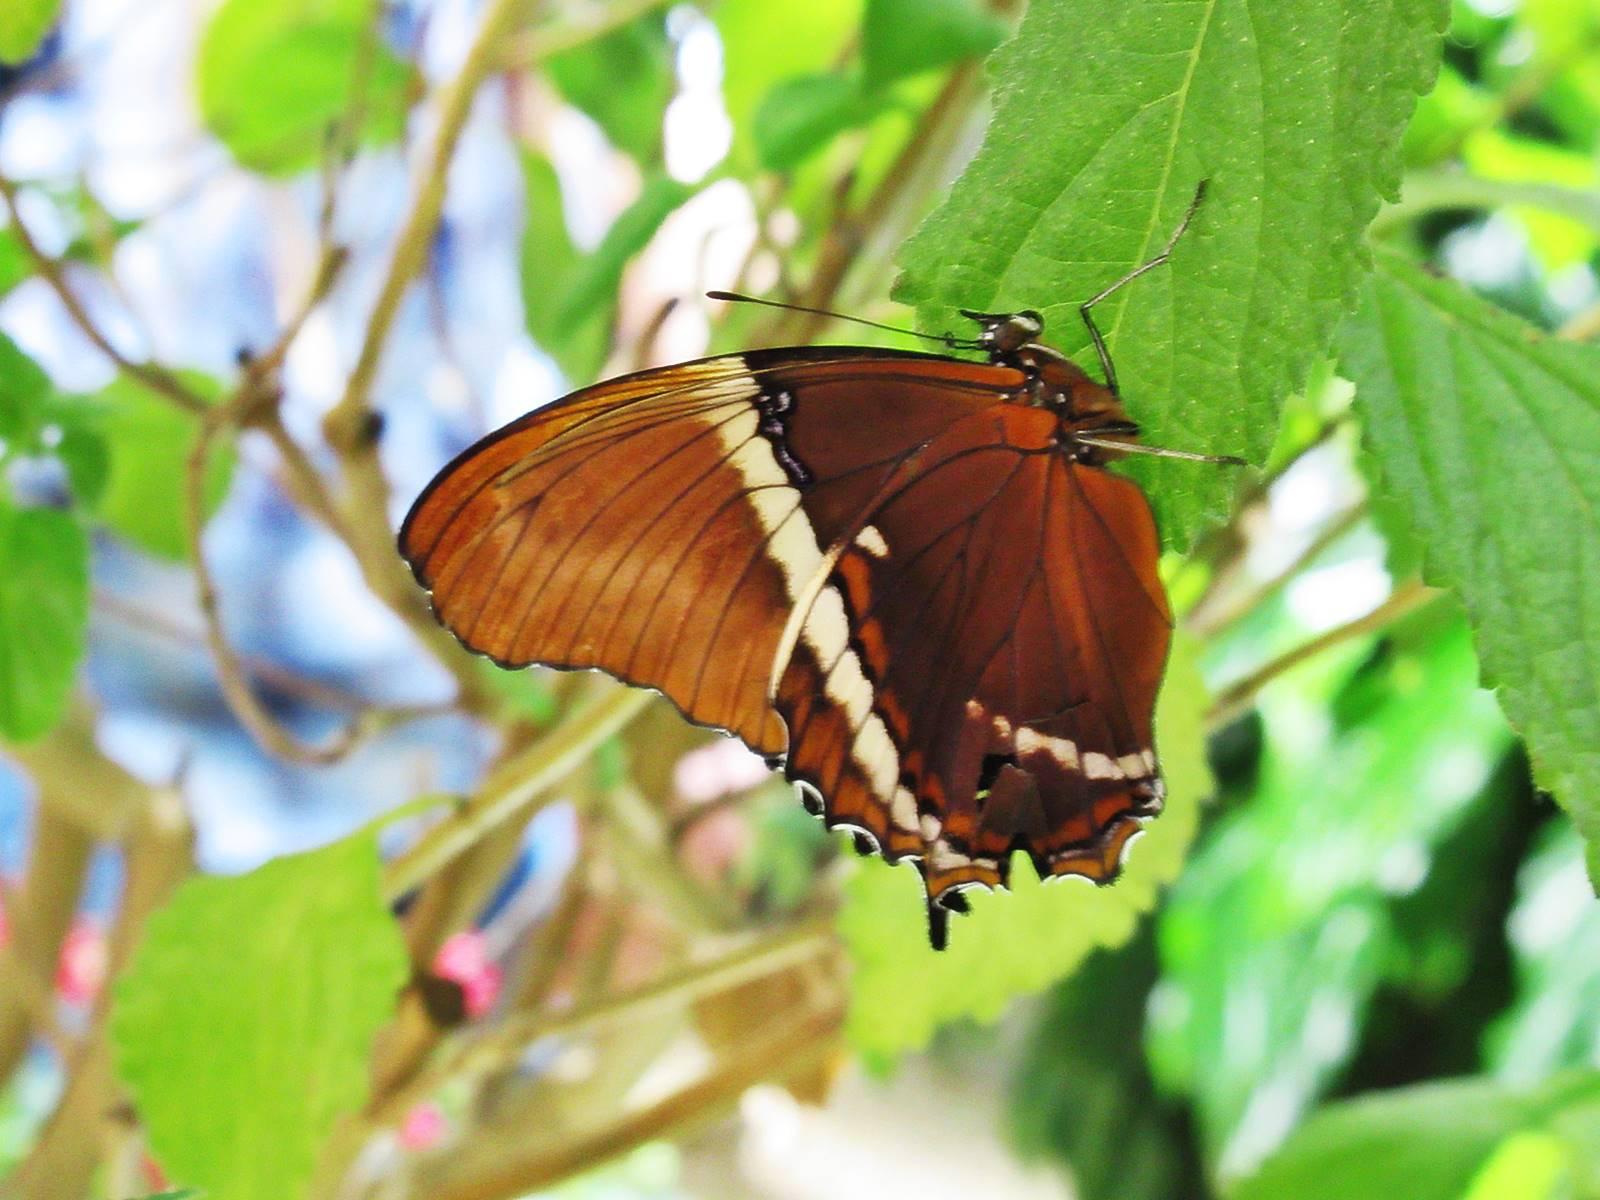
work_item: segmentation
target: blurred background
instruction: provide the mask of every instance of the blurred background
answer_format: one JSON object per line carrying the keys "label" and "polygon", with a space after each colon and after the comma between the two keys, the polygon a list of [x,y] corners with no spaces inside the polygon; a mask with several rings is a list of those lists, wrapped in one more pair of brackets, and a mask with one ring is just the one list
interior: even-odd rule
{"label": "blurred background", "polygon": [[[392,551],[392,529],[432,473],[485,431],[600,375],[756,344],[894,339],[807,316],[707,302],[722,287],[909,324],[889,297],[893,252],[976,148],[987,112],[982,59],[1013,27],[1020,6],[949,0],[927,6],[929,35],[883,50],[881,23],[906,6],[849,0],[546,4],[515,21],[474,0],[70,0],[37,43],[0,7],[0,133],[0,321],[14,410],[31,360],[32,425],[0,418],[6,490],[17,505],[81,512],[90,537],[87,644],[57,724],[7,727],[0,757],[0,1167],[21,1195],[130,1197],[172,1184],[105,1066],[107,991],[144,917],[192,867],[228,877],[334,842],[411,803],[379,836],[390,862],[410,863],[452,797],[484,793],[486,773],[576,746],[582,762],[480,829],[469,849],[393,888],[414,973],[373,1054],[365,1127],[319,1159],[318,1195],[466,1197],[1197,1197],[1233,1191],[1317,1113],[1381,1091],[1390,1129],[1421,1084],[1521,1095],[1600,1064],[1600,921],[1576,833],[1531,783],[1527,757],[1479,680],[1472,644],[1454,601],[1418,582],[1418,548],[1364,486],[1349,387],[1326,365],[1289,404],[1272,461],[1241,485],[1236,515],[1167,571],[1192,665],[1206,684],[1205,757],[1215,785],[1175,880],[1148,916],[1096,935],[1026,996],[901,1037],[867,1028],[871,981],[833,933],[839,906],[876,904],[854,863],[747,751],[597,677],[501,672],[459,653],[430,623]],[[1586,0],[1457,0],[1439,79],[1406,134],[1406,189],[1373,230],[1537,325],[1585,339],[1600,335],[1600,4]],[[1517,1136],[1489,1138],[1454,1197],[1600,1196],[1600,1123],[1590,1159],[1550,1157]],[[198,589],[190,504],[207,512]],[[207,415],[225,397],[236,438]]]}

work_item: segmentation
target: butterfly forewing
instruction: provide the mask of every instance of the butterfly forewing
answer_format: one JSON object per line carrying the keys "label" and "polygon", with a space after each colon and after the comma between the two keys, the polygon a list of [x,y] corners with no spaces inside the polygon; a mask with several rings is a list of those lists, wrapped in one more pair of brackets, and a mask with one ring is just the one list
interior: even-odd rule
{"label": "butterfly forewing", "polygon": [[509,666],[595,667],[665,693],[694,721],[733,731],[761,754],[782,754],[789,740],[766,695],[773,657],[793,603],[834,538],[875,494],[887,473],[961,417],[996,403],[1023,381],[1012,369],[881,350],[820,348],[735,354],[604,382],[527,416],[468,450],[449,466],[416,503],[401,533],[401,547],[442,620],[467,646]]}

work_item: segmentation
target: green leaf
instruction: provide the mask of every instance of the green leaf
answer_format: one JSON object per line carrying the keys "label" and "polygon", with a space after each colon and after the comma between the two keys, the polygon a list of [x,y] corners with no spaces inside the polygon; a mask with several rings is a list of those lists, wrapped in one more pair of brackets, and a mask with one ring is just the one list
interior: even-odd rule
{"label": "green leaf", "polygon": [[833,67],[860,23],[864,0],[806,0],[802,3],[773,4],[772,0],[721,0],[713,14],[723,46],[723,90],[725,106],[735,129],[730,158],[746,167],[756,159],[752,120],[757,109],[776,83],[794,76],[825,71]]}
{"label": "green leaf", "polygon": [[0,0],[0,63],[20,64],[32,57],[57,21],[62,0]]}
{"label": "green leaf", "polygon": [[[353,101],[362,43],[376,10],[370,0],[227,0],[211,19],[201,40],[197,65],[198,101],[206,125],[245,167],[270,174],[289,175],[318,163],[329,132]],[[381,44],[375,48],[361,105],[365,115],[363,135],[370,142],[395,140],[402,132],[411,71]]]}
{"label": "green leaf", "polygon": [[1344,370],[1357,384],[1356,402],[1378,477],[1374,484],[1403,505],[1425,546],[1425,578],[1458,591],[1470,617],[1486,684],[1496,688],[1507,717],[1527,740],[1538,777],[1566,808],[1591,843],[1600,837],[1600,642],[1593,634],[1600,621],[1600,456],[1600,355],[1593,348],[1552,340],[1447,281],[1431,278],[1385,254],[1357,312],[1340,334]]}
{"label": "green leaf", "polygon": [[[131,379],[119,378],[95,396],[99,427],[110,450],[111,467],[97,513],[111,529],[150,552],[173,559],[188,558],[186,498],[188,459],[199,433],[199,420]],[[213,454],[205,485],[206,513],[213,512],[227,492],[235,459],[232,449],[219,444]],[[218,384],[204,377],[190,375],[186,380],[204,395],[217,394]]]}
{"label": "green leaf", "polygon": [[52,727],[64,711],[78,664],[85,650],[89,603],[89,542],[79,523],[68,514],[44,509],[15,509],[0,501],[0,666],[0,736],[17,741],[34,739]]}
{"label": "green leaf", "polygon": [[1595,1045],[1600,1045],[1600,913],[1586,869],[1583,841],[1567,822],[1550,822],[1519,872],[1516,902],[1505,925],[1514,959],[1517,986],[1514,1001],[1491,1030],[1485,1057],[1497,1076],[1513,1083],[1529,1083],[1564,1067],[1589,1066]]}
{"label": "green leaf", "polygon": [[110,470],[110,456],[106,441],[99,431],[87,424],[75,423],[62,425],[60,440],[54,448],[54,453],[66,471],[74,496],[80,504],[92,509],[98,505],[103,497]]}
{"label": "green leaf", "polygon": [[625,269],[630,260],[647,246],[667,217],[694,194],[694,188],[664,175],[657,175],[646,181],[638,198],[617,218],[595,251],[579,262],[573,271],[556,306],[553,321],[559,331],[575,331],[599,309],[613,301]]}
{"label": "green leaf", "polygon": [[543,156],[524,149],[522,161],[525,190],[525,225],[521,251],[520,279],[525,321],[531,338],[554,359],[569,381],[578,384],[589,382],[600,369],[606,352],[613,307],[606,307],[592,314],[575,328],[562,326],[558,320],[558,308],[582,257],[570,238],[564,215],[561,186],[553,165]]}
{"label": "green leaf", "polygon": [[200,1200],[206,1194],[198,1189],[188,1188],[182,1188],[174,1190],[169,1190],[140,1197],[139,1200]]}
{"label": "green leaf", "polygon": [[1035,992],[1073,971],[1093,949],[1126,943],[1165,885],[1177,875],[1197,826],[1199,802],[1211,789],[1203,738],[1204,689],[1190,647],[1181,637],[1176,643],[1156,712],[1157,737],[1169,796],[1166,810],[1129,850],[1125,871],[1113,887],[1097,888],[1073,879],[1040,884],[1025,855],[1014,856],[1010,893],[971,893],[971,914],[952,920],[947,951],[929,949],[922,887],[914,869],[864,859],[848,883],[838,925],[854,962],[847,1032],[855,1047],[879,1061],[924,1046],[939,1026],[965,1017],[992,1022],[1015,996]]}
{"label": "green leaf", "polygon": [[[995,113],[984,144],[945,202],[903,247],[897,297],[917,306],[924,329],[960,328],[959,307],[998,311],[1034,308],[1046,315],[1050,341],[1095,368],[1076,306],[1160,251],[1204,179],[1211,182],[1205,202],[1168,264],[1127,285],[1095,310],[1118,365],[1127,407],[1154,445],[1263,458],[1272,445],[1281,400],[1298,389],[1350,303],[1367,262],[1360,234],[1398,181],[1397,143],[1419,93],[1427,89],[1437,66],[1446,0],[1313,0],[1277,5],[1235,0],[1111,3],[1102,0],[1042,0],[1029,6],[1017,36],[994,53]],[[1128,468],[1149,487],[1167,543],[1184,547],[1202,523],[1227,509],[1236,481],[1230,472],[1146,462]]]}
{"label": "green leaf", "polygon": [[[1440,849],[1468,817],[1511,739],[1492,696],[1476,686],[1477,664],[1464,621],[1425,611],[1392,632],[1382,648],[1352,645],[1344,658],[1326,655],[1277,680],[1259,699],[1264,741],[1259,781],[1248,804],[1236,807],[1210,829],[1159,918],[1163,1001],[1154,1009],[1147,1041],[1152,1067],[1167,1094],[1190,1094],[1206,1157],[1224,1179],[1250,1169],[1329,1083],[1355,1050],[1355,1034],[1390,961],[1403,950],[1395,905],[1430,880]],[[1250,1037],[1239,1038],[1239,1021],[1248,1020]]]}
{"label": "green leaf", "polygon": [[4,332],[0,332],[0,440],[25,443],[29,450],[36,431],[42,407],[51,390],[50,378]]}
{"label": "green leaf", "polygon": [[604,36],[550,59],[545,66],[563,98],[596,121],[612,144],[642,162],[652,163],[659,157],[665,109],[676,88],[674,60],[663,14],[653,13],[623,25]]}
{"label": "green leaf", "polygon": [[[1532,1141],[1524,1134],[1548,1125],[1559,1130],[1564,1114],[1592,1105],[1600,1089],[1600,1075],[1561,1076],[1535,1093],[1520,1093],[1490,1081],[1475,1079],[1429,1084],[1369,1095],[1319,1111],[1258,1173],[1230,1192],[1230,1200],[1344,1200],[1354,1197],[1403,1197],[1407,1200],[1554,1200],[1565,1192],[1528,1190],[1539,1177],[1552,1181],[1552,1149],[1560,1149],[1566,1170],[1597,1158],[1597,1148],[1542,1134]],[[1507,1179],[1494,1161],[1502,1153],[1527,1173]]]}
{"label": "green leaf", "polygon": [[1166,1200],[1195,1194],[1192,1183],[1202,1177],[1189,1137],[1157,1094],[1140,1050],[1148,996],[1158,976],[1153,937],[1148,923],[1127,947],[1094,953],[1077,973],[1054,989],[1041,1011],[1038,1026],[1018,1059],[1018,1070],[1009,1088],[1009,1118],[1013,1139],[1025,1158],[1060,1158],[1071,1168],[1073,1195],[1080,1200]]}
{"label": "green leaf", "polygon": [[789,170],[826,145],[836,134],[870,121],[882,109],[881,101],[863,94],[855,78],[835,73],[797,76],[775,85],[754,114],[751,129],[762,166],[772,170]]}
{"label": "green leaf", "polygon": [[18,238],[8,229],[0,229],[0,298],[4,297],[16,286],[32,274],[32,263]]}
{"label": "green leaf", "polygon": [[390,1014],[407,973],[407,955],[379,889],[379,860],[373,834],[366,832],[310,853],[278,859],[243,877],[192,877],[150,921],[140,947],[113,997],[110,1028],[119,1076],[130,1090],[152,1148],[168,1175],[230,1200],[284,1200],[302,1195],[318,1152],[337,1117],[358,1107],[368,1094],[368,1051],[373,1036]]}
{"label": "green leaf", "polygon": [[862,28],[862,60],[865,85],[875,90],[895,80],[989,53],[1005,38],[1006,24],[970,0],[868,0]]}

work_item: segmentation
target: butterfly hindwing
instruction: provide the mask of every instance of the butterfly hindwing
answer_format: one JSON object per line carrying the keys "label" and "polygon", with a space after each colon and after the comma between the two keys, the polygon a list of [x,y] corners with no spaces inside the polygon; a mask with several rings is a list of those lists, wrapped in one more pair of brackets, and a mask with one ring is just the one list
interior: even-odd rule
{"label": "butterfly hindwing", "polygon": [[815,589],[775,688],[775,704],[791,730],[788,771],[824,796],[828,821],[866,829],[889,859],[917,858],[933,898],[967,884],[1003,885],[1012,849],[1029,851],[1042,875],[1079,874],[1103,881],[1116,872],[1124,842],[1161,803],[1161,785],[1152,750],[1151,714],[1170,635],[1170,616],[1155,572],[1157,545],[1149,508],[1134,484],[1096,468],[1079,465],[1061,450],[1052,413],[1007,404],[963,419],[898,469],[834,555],[825,586]]}

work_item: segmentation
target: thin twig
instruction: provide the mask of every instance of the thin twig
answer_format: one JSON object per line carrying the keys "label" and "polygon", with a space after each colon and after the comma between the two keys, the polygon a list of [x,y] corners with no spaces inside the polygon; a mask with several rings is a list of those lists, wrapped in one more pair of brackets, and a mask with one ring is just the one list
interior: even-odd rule
{"label": "thin twig", "polygon": [[596,746],[620,730],[652,701],[652,693],[641,689],[616,687],[565,720],[526,751],[501,765],[471,800],[426,833],[415,846],[388,864],[383,881],[383,894],[392,901],[400,899],[493,828],[520,812],[531,811],[550,789],[587,761]]}
{"label": "thin twig", "polygon": [[528,1047],[540,1039],[577,1034],[594,1034],[620,1025],[646,1021],[665,1011],[680,1009],[699,1000],[778,973],[834,950],[838,945],[831,913],[793,926],[712,961],[693,964],[643,986],[559,1013],[512,1012],[493,1028],[461,1045],[445,1062],[417,1077],[400,1092],[373,1100],[368,1112],[378,1126],[400,1120],[412,1105],[447,1084],[480,1078],[512,1061]]}
{"label": "thin twig", "polygon": [[1267,685],[1303,662],[1339,644],[1384,628],[1443,597],[1447,593],[1427,586],[1418,580],[1411,580],[1398,588],[1379,606],[1363,616],[1325,632],[1270,661],[1220,692],[1207,714],[1206,720],[1211,729],[1224,726],[1246,711],[1258,693]]}
{"label": "thin twig", "polygon": [[132,361],[116,348],[94,322],[66,281],[64,262],[45,253],[35,240],[23,221],[19,209],[16,183],[0,173],[0,193],[8,208],[12,227],[20,244],[37,272],[52,289],[76,326],[120,371],[190,412],[201,413],[209,407],[205,398],[185,384],[178,376],[154,363]]}
{"label": "thin twig", "polygon": [[522,17],[530,0],[492,0],[458,75],[446,88],[439,106],[438,127],[431,152],[416,171],[414,203],[398,235],[388,270],[369,318],[360,353],[339,401],[326,417],[324,428],[329,441],[342,455],[372,448],[366,433],[369,422],[367,402],[380,357],[406,290],[424,265],[441,214],[447,190],[450,163],[480,85],[495,67],[500,46]]}

